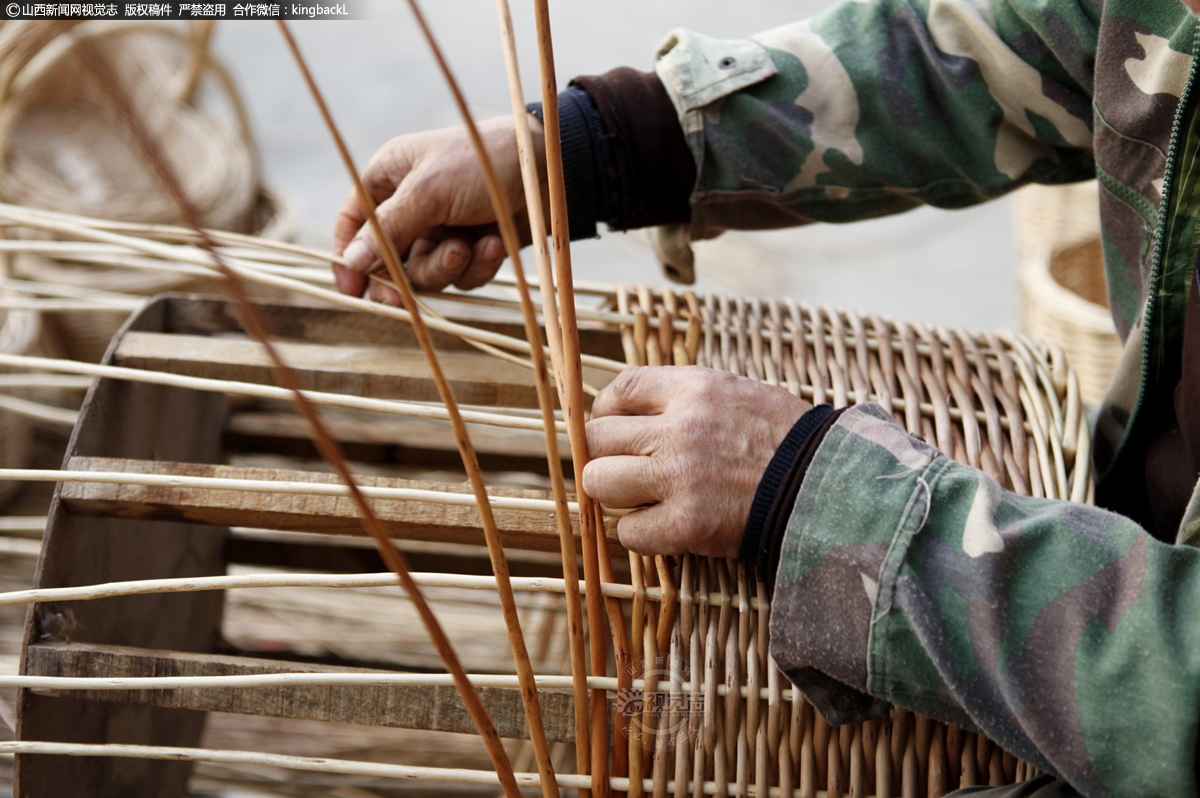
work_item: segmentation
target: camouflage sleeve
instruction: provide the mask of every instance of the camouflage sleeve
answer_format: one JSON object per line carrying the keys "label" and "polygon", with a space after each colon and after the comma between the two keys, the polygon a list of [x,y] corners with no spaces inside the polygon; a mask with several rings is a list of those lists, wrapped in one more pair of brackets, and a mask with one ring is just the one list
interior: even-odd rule
{"label": "camouflage sleeve", "polygon": [[977,470],[955,463],[904,430],[879,406],[865,405],[849,410],[827,434],[807,475],[785,534],[771,616],[771,652],[780,667],[833,711],[862,709],[862,701],[836,695],[858,691],[983,732],[1019,756],[1066,779],[1085,795],[1196,795],[1195,763],[1200,697],[1200,550],[1159,543],[1125,518],[1094,507],[1014,495]]}
{"label": "camouflage sleeve", "polygon": [[990,199],[1029,181],[1064,182],[1093,178],[1091,91],[1101,3],[1073,0],[846,0],[814,19],[787,25],[741,41],[718,40],[687,31],[674,31],[660,48],[655,67],[674,103],[698,167],[690,232],[693,238],[710,237],[729,227],[744,229],[789,226],[815,221],[843,222],[899,212],[924,203],[954,208]]}

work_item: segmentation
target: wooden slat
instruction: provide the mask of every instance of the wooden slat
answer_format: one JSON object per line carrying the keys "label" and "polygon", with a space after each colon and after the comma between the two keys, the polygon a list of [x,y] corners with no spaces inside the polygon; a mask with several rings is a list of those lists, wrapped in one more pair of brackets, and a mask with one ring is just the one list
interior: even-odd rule
{"label": "wooden slat", "polygon": [[[121,691],[58,691],[50,694],[90,701],[133,704],[403,728],[472,733],[476,730],[453,687],[408,687],[282,686],[278,687]],[[192,676],[237,675],[294,672],[345,672],[380,673],[385,671],[284,662],[263,659],[72,643],[47,643],[30,646],[26,660],[27,675],[124,678],[144,676]],[[502,737],[525,739],[529,736],[518,689],[481,688],[479,693]],[[570,691],[542,690],[540,696],[548,740],[568,741],[573,739],[573,718]]]}
{"label": "wooden slat", "polygon": [[[278,494],[176,487],[156,487],[77,482],[62,485],[62,503],[72,514],[134,519],[162,519],[228,526],[358,535],[365,534],[349,497]],[[406,501],[374,500],[375,511],[391,535],[399,538],[484,545],[476,507]],[[67,469],[279,481],[303,481],[321,484],[337,484],[335,475],[312,472],[96,457],[69,459]],[[505,547],[557,551],[560,542],[552,513],[497,509],[495,515]],[[470,493],[465,485],[362,476],[360,485],[420,489],[462,494]],[[494,495],[546,499],[547,492],[494,487]],[[620,551],[614,522],[606,528],[615,551]]]}
{"label": "wooden slat", "polygon": [[[424,355],[416,349],[343,344],[335,345],[278,342],[276,346],[284,361],[293,368],[302,388],[380,398],[402,398],[413,401],[439,401]],[[131,331],[120,340],[114,354],[114,365],[172,372],[189,376],[274,384],[272,366],[259,343],[246,339]],[[536,407],[536,393],[531,371],[487,354],[475,351],[442,353],[439,359],[459,403],[491,406]]]}

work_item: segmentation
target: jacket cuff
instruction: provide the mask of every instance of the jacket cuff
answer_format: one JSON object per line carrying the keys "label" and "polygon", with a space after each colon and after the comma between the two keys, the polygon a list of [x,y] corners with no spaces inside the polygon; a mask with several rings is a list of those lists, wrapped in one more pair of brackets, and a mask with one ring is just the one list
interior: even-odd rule
{"label": "jacket cuff", "polygon": [[815,453],[797,497],[781,547],[771,613],[771,653],[781,668],[830,723],[837,724],[877,717],[885,712],[888,704],[868,697],[869,647],[875,600],[885,561],[905,529],[919,528],[926,506],[928,471],[944,460],[936,449],[907,434],[880,406],[868,404],[849,408],[830,428]]}
{"label": "jacket cuff", "polygon": [[[607,214],[608,178],[611,171],[612,148],[608,143],[603,120],[590,95],[582,88],[570,86],[558,95],[560,140],[564,175],[564,183],[569,221],[569,236],[572,241],[597,237],[597,220]],[[526,105],[528,112],[544,122],[544,111],[542,102],[533,102]]]}
{"label": "jacket cuff", "polygon": [[612,157],[607,165],[610,170],[605,181],[609,195],[597,204],[607,210],[596,218],[616,231],[689,221],[691,213],[689,198],[696,180],[696,168],[672,101],[657,75],[622,67],[598,76],[581,76],[572,81],[572,86],[582,87],[593,100],[604,124],[604,144],[611,148]]}
{"label": "jacket cuff", "polygon": [[740,562],[755,566],[762,578],[772,585],[786,526],[808,466],[825,434],[844,410],[836,411],[827,403],[812,408],[799,419],[783,440],[765,471],[756,491],[743,535],[738,557]]}

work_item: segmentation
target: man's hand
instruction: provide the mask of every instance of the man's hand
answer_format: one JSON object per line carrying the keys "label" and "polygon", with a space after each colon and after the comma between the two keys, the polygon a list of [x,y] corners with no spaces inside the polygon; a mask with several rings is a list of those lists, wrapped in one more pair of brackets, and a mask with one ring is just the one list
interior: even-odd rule
{"label": "man's hand", "polygon": [[644,367],[625,370],[596,398],[586,434],[592,459],[582,472],[585,491],[611,508],[641,508],[619,519],[618,529],[622,545],[641,554],[680,554],[688,552],[709,556],[736,557],[756,488],[773,455],[793,425],[812,406],[783,389],[702,367]]}
{"label": "man's hand", "polygon": [[[374,155],[363,175],[363,183],[378,205],[377,214],[385,233],[393,240],[415,288],[437,290],[452,284],[466,290],[489,282],[506,255],[498,233],[495,214],[466,128],[459,127],[402,136],[389,141]],[[333,265],[337,286],[344,293],[361,297],[367,285],[367,274],[383,270],[379,246],[366,220],[356,192],[352,190],[340,209],[335,224],[335,253],[345,256],[349,268]],[[529,237],[524,194],[512,117],[499,117],[479,123],[480,132],[515,214],[519,212],[518,229]],[[399,294],[383,285],[371,283],[370,297],[398,306]],[[544,172],[544,141],[540,123],[530,118],[539,169]]]}

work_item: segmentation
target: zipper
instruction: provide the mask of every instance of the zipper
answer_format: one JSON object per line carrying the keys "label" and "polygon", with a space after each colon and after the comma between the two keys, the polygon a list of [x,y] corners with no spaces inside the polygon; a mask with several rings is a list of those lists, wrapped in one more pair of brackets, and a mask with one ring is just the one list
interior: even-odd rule
{"label": "zipper", "polygon": [[1154,320],[1154,310],[1161,286],[1162,272],[1162,260],[1165,248],[1165,235],[1173,201],[1174,180],[1178,157],[1180,129],[1185,119],[1193,116],[1190,106],[1191,96],[1197,73],[1197,51],[1200,47],[1200,22],[1194,25],[1192,57],[1193,61],[1181,95],[1179,109],[1173,121],[1167,156],[1167,163],[1160,203],[1160,212],[1156,221],[1154,237],[1154,251],[1147,290],[1147,297],[1142,319],[1143,330],[1141,371],[1137,398],[1119,444],[1111,462],[1117,461],[1141,410],[1145,400],[1149,375],[1152,335],[1151,326]]}

